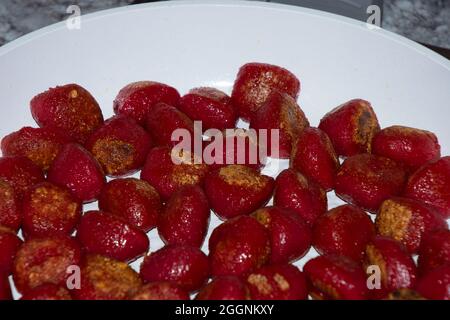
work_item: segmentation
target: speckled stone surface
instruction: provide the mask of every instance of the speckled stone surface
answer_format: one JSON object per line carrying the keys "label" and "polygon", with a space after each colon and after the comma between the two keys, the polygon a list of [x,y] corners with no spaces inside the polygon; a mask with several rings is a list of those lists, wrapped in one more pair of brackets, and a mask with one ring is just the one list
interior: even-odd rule
{"label": "speckled stone surface", "polygon": [[450,49],[450,0],[385,0],[384,11],[384,28],[403,35],[414,40],[425,43]]}
{"label": "speckled stone surface", "polygon": [[99,1],[95,0],[6,0],[0,0],[0,45],[13,40],[25,34],[48,25],[67,19],[69,15],[66,11],[69,5],[78,4],[83,15],[95,11],[127,5],[133,0],[103,0]]}
{"label": "speckled stone surface", "polygon": [[[450,0],[385,0],[384,11],[384,22],[383,27],[394,32],[401,34],[414,40],[450,49]],[[0,45],[15,39],[22,35],[47,25],[66,19],[68,15],[65,10],[69,5],[77,3],[80,7],[83,14],[99,10],[131,4],[134,0],[104,0],[100,1],[92,0],[18,0],[0,0]]]}

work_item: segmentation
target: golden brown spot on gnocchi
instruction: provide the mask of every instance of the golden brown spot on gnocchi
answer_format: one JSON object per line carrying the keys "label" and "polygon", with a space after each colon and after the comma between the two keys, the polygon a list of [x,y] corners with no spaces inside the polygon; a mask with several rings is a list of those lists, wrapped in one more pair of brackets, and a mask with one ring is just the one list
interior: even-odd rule
{"label": "golden brown spot on gnocchi", "polygon": [[136,293],[139,288],[142,284],[138,274],[125,263],[102,256],[98,255],[89,255],[86,259],[86,266],[82,272],[82,273],[100,294],[100,296],[107,296],[112,295],[118,298],[126,298]]}
{"label": "golden brown spot on gnocchi", "polygon": [[411,209],[406,206],[396,202],[392,200],[385,200],[382,205],[376,219],[376,225],[378,233],[381,235],[390,237],[398,241],[402,240],[408,229],[409,223],[411,219],[412,215]]}
{"label": "golden brown spot on gnocchi", "polygon": [[246,187],[256,189],[262,188],[267,182],[266,178],[248,167],[241,165],[230,165],[220,169],[219,175],[227,184],[235,186]]}
{"label": "golden brown spot on gnocchi", "polygon": [[264,295],[269,295],[272,291],[272,287],[269,282],[266,276],[258,274],[251,274],[248,278],[248,282],[252,285],[256,287],[259,292]]}
{"label": "golden brown spot on gnocchi", "polygon": [[135,149],[132,145],[127,143],[123,141],[112,139],[99,139],[94,145],[92,149],[93,155],[102,166],[108,175],[113,175],[121,172],[126,171],[133,166],[134,161]]}

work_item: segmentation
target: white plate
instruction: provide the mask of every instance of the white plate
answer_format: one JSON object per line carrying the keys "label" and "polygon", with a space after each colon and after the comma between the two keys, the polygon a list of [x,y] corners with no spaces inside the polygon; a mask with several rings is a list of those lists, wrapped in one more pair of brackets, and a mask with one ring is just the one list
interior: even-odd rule
{"label": "white plate", "polygon": [[[64,22],[34,32],[0,48],[0,137],[34,122],[29,111],[29,101],[36,94],[52,86],[75,82],[87,88],[98,100],[106,117],[112,116],[112,102],[119,89],[129,82],[141,80],[156,80],[173,85],[183,93],[196,86],[214,86],[229,92],[239,67],[246,62],[255,61],[277,64],[287,68],[300,78],[303,87],[298,101],[314,126],[329,109],[351,98],[360,97],[372,102],[382,126],[401,124],[431,130],[439,136],[443,154],[450,154],[450,61],[411,41],[378,28],[374,29],[358,21],[309,9],[267,3],[205,0],[201,1],[165,2],[127,7],[99,12],[82,17],[81,30],[68,30]],[[152,252],[163,246],[155,230],[150,233]],[[331,208],[340,203],[333,194],[329,194]],[[213,216],[211,228],[219,223]],[[302,267],[306,258],[296,264]],[[316,255],[311,251],[307,258]]]}

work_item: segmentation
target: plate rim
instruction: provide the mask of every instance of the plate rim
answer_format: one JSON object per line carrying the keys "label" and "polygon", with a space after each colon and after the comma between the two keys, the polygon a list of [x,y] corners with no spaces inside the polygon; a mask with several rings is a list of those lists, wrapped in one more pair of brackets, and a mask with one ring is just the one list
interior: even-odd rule
{"label": "plate rim", "polygon": [[[131,5],[102,10],[82,15],[84,21],[90,21],[102,18],[106,16],[121,14],[136,11],[176,7],[204,6],[209,7],[250,7],[293,12],[314,16],[349,25],[358,28],[363,28],[370,32],[371,31],[377,32],[382,37],[400,44],[410,49],[440,65],[450,72],[450,61],[444,57],[428,48],[414,41],[403,36],[379,27],[351,18],[319,10],[285,4],[274,3],[255,1],[229,0],[176,0],[172,1],[164,1]],[[24,35],[0,47],[0,58],[10,52],[30,42],[38,39],[46,35],[60,30],[66,27],[66,20],[62,20]]]}

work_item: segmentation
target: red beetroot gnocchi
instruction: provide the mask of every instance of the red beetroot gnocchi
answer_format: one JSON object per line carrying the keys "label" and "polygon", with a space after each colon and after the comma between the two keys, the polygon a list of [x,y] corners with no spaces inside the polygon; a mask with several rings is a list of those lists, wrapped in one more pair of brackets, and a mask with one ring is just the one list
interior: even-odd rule
{"label": "red beetroot gnocchi", "polygon": [[147,155],[152,145],[152,141],[150,135],[132,119],[124,116],[115,116],[107,121],[90,136],[86,143],[86,147],[96,159],[102,167],[105,173],[110,176],[120,176],[133,173],[143,166]]}
{"label": "red beetroot gnocchi", "polygon": [[0,224],[13,230],[19,230],[22,220],[21,204],[11,184],[2,178],[0,178]]}
{"label": "red beetroot gnocchi", "polygon": [[180,129],[188,130],[187,131],[190,135],[191,141],[195,140],[194,133],[194,123],[188,116],[173,106],[164,103],[160,103],[151,108],[148,114],[146,122],[146,126],[157,146],[176,146],[180,141],[173,141],[172,136],[175,130]]}
{"label": "red beetroot gnocchi", "polygon": [[20,293],[24,293],[46,283],[61,286],[66,286],[66,280],[71,273],[67,273],[68,267],[75,265],[79,265],[81,258],[81,250],[76,241],[68,237],[50,237],[46,238],[38,238],[27,240],[20,248],[15,257],[13,274],[15,286]]}
{"label": "red beetroot gnocchi", "polygon": [[240,165],[230,165],[210,172],[205,179],[205,191],[212,209],[221,219],[227,219],[241,215],[249,214],[263,206],[268,202],[272,195],[274,184],[273,178],[262,174],[246,166]]}
{"label": "red beetroot gnocchi", "polygon": [[223,92],[214,88],[204,87],[191,89],[190,92],[181,98],[178,107],[185,114],[192,120],[202,121],[203,130],[214,128],[221,130],[228,128],[234,128],[237,120],[237,114],[230,97]]}
{"label": "red beetroot gnocchi", "polygon": [[[240,68],[230,97],[218,89],[206,87],[195,88],[181,98],[176,88],[157,82],[145,81],[131,83],[120,90],[113,104],[115,115],[105,122],[99,105],[88,91],[75,83],[52,88],[34,97],[30,103],[32,114],[40,128],[24,127],[1,140],[0,177],[0,301],[13,299],[8,277],[10,273],[23,300],[189,300],[191,294],[199,290],[196,300],[290,300],[307,299],[308,293],[315,299],[385,299],[389,300],[450,299],[450,233],[445,219],[450,217],[450,157],[442,157],[438,139],[432,132],[398,125],[381,130],[376,114],[368,101],[357,99],[346,102],[325,115],[314,129],[296,102],[301,82],[286,69],[269,64],[249,63]],[[155,227],[166,246],[144,257],[139,274],[126,264],[147,253],[150,244],[146,232]],[[267,156],[290,159],[290,168],[281,172],[276,180],[260,173]],[[213,231],[208,241],[209,257],[200,250],[208,232],[210,207],[224,222]],[[290,263],[304,256],[312,244],[320,255],[304,264],[304,273]],[[327,211],[327,192],[334,189],[338,197],[350,203]],[[73,266],[81,267],[81,288],[73,290],[68,281]],[[369,290],[369,272],[381,272],[381,289]],[[239,116],[252,129],[269,129],[268,141],[256,130],[235,128]],[[82,205],[99,199],[99,211],[91,211],[82,216]],[[142,168],[141,178],[116,179],[106,184],[105,174],[113,178],[134,173]],[[272,144],[270,129],[280,132],[279,145]],[[192,120],[200,120],[208,133],[200,132]],[[374,224],[364,210],[377,214]],[[190,152],[185,147],[197,147],[199,140],[201,149]],[[274,205],[264,208],[274,193]],[[419,253],[417,267],[411,255]],[[176,129],[186,129],[172,138]],[[16,234],[20,228],[25,242]],[[338,156],[346,158],[341,166]],[[76,230],[76,238],[69,237]]]}
{"label": "red beetroot gnocchi", "polygon": [[250,300],[250,293],[248,288],[245,282],[238,277],[234,276],[218,276],[220,277],[215,277],[212,281],[202,288],[196,297],[196,300]]}
{"label": "red beetroot gnocchi", "polygon": [[321,300],[362,300],[367,298],[368,292],[366,281],[366,276],[360,265],[349,259],[344,257],[333,255],[323,255],[310,260],[304,265],[304,271],[308,279],[310,286],[310,294],[314,299]]}
{"label": "red beetroot gnocchi", "polygon": [[20,300],[41,300],[39,301],[46,300],[72,300],[71,296],[68,290],[63,287],[52,284],[44,284],[40,286],[30,290],[23,295]]}
{"label": "red beetroot gnocchi", "polygon": [[371,104],[367,101],[359,99],[355,99],[347,102],[337,107],[324,116],[320,121],[319,128],[325,132],[331,140],[335,150],[338,155],[347,157],[362,153],[370,153],[372,149],[372,140],[374,136],[380,129],[377,117],[372,108]]}
{"label": "red beetroot gnocchi", "polygon": [[390,237],[402,243],[410,253],[417,253],[421,245],[422,239],[431,232],[438,229],[447,229],[447,224],[445,220],[431,208],[417,201],[404,198],[396,197],[387,200],[383,202],[377,215],[376,220],[377,233],[383,236]]}
{"label": "red beetroot gnocchi", "polygon": [[436,209],[445,219],[450,218],[450,193],[448,190],[450,183],[450,156],[435,160],[417,170],[415,173],[410,176],[404,193],[405,197],[417,200],[428,204]]}
{"label": "red beetroot gnocchi", "polygon": [[71,292],[76,300],[127,300],[134,296],[143,285],[138,273],[125,263],[104,256],[88,254],[83,259],[81,267],[81,280],[80,289],[76,289]]}
{"label": "red beetroot gnocchi", "polygon": [[337,174],[335,189],[336,195],[343,200],[347,202],[358,206],[368,211],[375,213],[379,208],[383,201],[391,197],[399,195],[403,192],[407,177],[404,167],[387,158],[369,154],[362,154],[350,157],[345,160]]}
{"label": "red beetroot gnocchi", "polygon": [[60,131],[49,128],[38,128],[24,127],[18,131],[10,134],[2,139],[1,145],[1,149],[4,156],[21,156],[26,157],[42,170],[47,171],[58,153],[62,148],[64,144],[71,142],[71,140]]}
{"label": "red beetroot gnocchi", "polygon": [[152,81],[140,81],[129,84],[120,90],[113,104],[114,112],[117,114],[128,116],[135,119],[139,124],[144,125],[148,114],[152,108],[154,106],[158,103],[168,103],[166,104],[177,106],[180,98],[178,91],[174,88],[164,84]]}
{"label": "red beetroot gnocchi", "polygon": [[308,296],[308,290],[305,276],[297,267],[287,264],[281,264],[262,267],[258,270],[251,273],[246,279],[252,299],[257,300],[306,300]]}
{"label": "red beetroot gnocchi", "polygon": [[186,186],[177,191],[168,201],[162,213],[159,218],[158,225],[158,231],[161,238],[166,244],[170,244],[187,245],[196,247],[200,247],[203,243],[208,230],[210,215],[210,211],[207,198],[202,189],[197,186]]}
{"label": "red beetroot gnocchi", "polygon": [[317,128],[309,127],[304,130],[297,139],[294,140],[292,150],[290,161],[290,167],[302,173],[304,176],[320,185],[325,191],[329,191],[334,188],[335,181],[337,172],[339,168],[339,160],[334,150],[334,148],[327,134]]}
{"label": "red beetroot gnocchi", "polygon": [[437,137],[431,132],[423,130],[402,126],[392,126],[382,130],[376,134],[373,140],[373,153],[382,156],[386,157],[403,164],[412,170],[416,170],[421,166],[430,161],[440,159],[440,146]]}
{"label": "red beetroot gnocchi", "polygon": [[[256,130],[264,129],[268,131],[267,142],[268,156],[278,158],[289,158],[291,154],[292,146],[299,135],[305,128],[309,127],[309,122],[305,115],[296,102],[294,98],[287,94],[279,91],[273,91],[268,97],[266,101],[253,115],[250,122],[250,127]],[[277,145],[272,146],[272,140],[271,138],[273,130],[279,130],[279,139],[276,140]]]}
{"label": "red beetroot gnocchi", "polygon": [[189,246],[169,245],[145,257],[140,270],[140,275],[145,282],[169,281],[174,283],[184,290],[191,292],[198,290],[204,285],[208,278],[209,274],[209,265],[207,256],[199,249],[194,247]]}
{"label": "red beetroot gnocchi", "polygon": [[69,190],[47,182],[36,185],[27,193],[23,200],[22,206],[23,210],[23,219],[22,230],[25,237],[43,237],[49,235],[70,235],[74,230],[78,223],[82,213],[82,203],[72,195]]}
{"label": "red beetroot gnocchi", "polygon": [[326,193],[316,184],[308,180],[301,174],[292,169],[286,169],[279,174],[276,180],[275,187],[274,204],[279,207],[292,210],[296,212],[309,226],[312,226],[317,218],[326,212],[327,208],[327,200]]}
{"label": "red beetroot gnocchi", "polygon": [[0,274],[4,274],[9,275],[12,271],[14,260],[18,250],[22,243],[22,242],[15,233],[11,230],[1,225],[0,226]]}
{"label": "red beetroot gnocchi", "polygon": [[211,207],[218,216],[223,219],[227,219],[245,214],[249,214],[260,207],[265,205],[269,200],[272,195],[274,184],[273,178],[263,175],[256,171],[246,166],[238,165],[231,165],[213,171],[205,177],[205,190]]}
{"label": "red beetroot gnocchi", "polygon": [[77,142],[83,144],[91,133],[95,131],[103,122],[103,116],[100,107],[94,98],[87,90],[76,84],[69,84],[52,88],[34,97],[30,102],[31,110],[34,119],[40,127],[59,130],[65,133]]}
{"label": "red beetroot gnocchi", "polygon": [[270,264],[279,264],[292,262],[301,258],[307,253],[311,246],[312,236],[309,226],[293,211],[276,207],[268,207],[257,210],[252,214],[269,232],[271,240],[271,247]]}
{"label": "red beetroot gnocchi", "polygon": [[8,277],[6,274],[2,274],[0,271],[0,301],[7,301],[12,300],[12,294]]}
{"label": "red beetroot gnocchi", "polygon": [[9,183],[14,190],[15,195],[20,201],[23,196],[33,185],[44,181],[45,179],[42,171],[30,160],[24,157],[2,157],[0,160],[0,179],[1,179]]}
{"label": "red beetroot gnocchi", "polygon": [[132,300],[172,300],[170,301],[179,300],[190,300],[189,294],[184,290],[175,284],[171,282],[154,282],[145,285],[141,287],[138,291],[132,298]]}
{"label": "red beetroot gnocchi", "polygon": [[418,265],[419,271],[421,275],[425,274],[436,268],[446,264],[450,264],[450,230],[438,230],[429,234],[422,239],[421,247],[419,252]]}
{"label": "red beetroot gnocchi", "polygon": [[270,256],[270,236],[267,230],[253,217],[242,215],[229,220],[221,224],[214,230],[209,239],[209,257],[212,276],[219,276],[230,275],[239,276],[245,276],[253,271],[269,262]]}
{"label": "red beetroot gnocchi", "polygon": [[249,63],[244,65],[240,68],[235,81],[232,93],[232,100],[238,111],[240,117],[246,120],[250,120],[252,116],[266,101],[271,92],[277,90],[288,94],[295,99],[296,99],[300,91],[300,81],[289,71],[281,67],[273,65],[260,63]]}
{"label": "red beetroot gnocchi", "polygon": [[99,198],[99,206],[100,210],[108,212],[115,215],[123,217],[129,224],[146,232],[156,227],[158,218],[162,210],[162,205],[160,197],[155,188],[145,181],[133,178],[128,178],[124,179],[118,179],[110,181],[103,189]]}
{"label": "red beetroot gnocchi", "polygon": [[344,205],[330,210],[326,214],[321,216],[316,220],[313,231],[313,244],[316,250],[321,254],[338,255],[345,256],[354,261],[361,261],[363,257],[366,246],[375,234],[375,228],[369,216],[363,210],[351,205]]}
{"label": "red beetroot gnocchi", "polygon": [[98,197],[103,187],[106,182],[104,174],[99,164],[88,151],[78,144],[67,144],[58,155],[54,161],[48,173],[48,181],[60,186],[68,188],[73,194],[76,197],[84,203],[95,201]]}
{"label": "red beetroot gnocchi", "polygon": [[380,268],[381,276],[381,288],[372,290],[371,292],[371,296],[376,297],[384,297],[389,293],[398,289],[407,288],[414,288],[417,280],[417,269],[412,257],[408,254],[403,246],[398,242],[390,238],[375,236],[366,248],[366,259],[365,263],[366,267],[371,266],[377,266]]}
{"label": "red beetroot gnocchi", "polygon": [[[207,165],[203,163],[196,163],[196,159],[201,160],[194,154],[166,147],[158,147],[151,150],[148,155],[145,165],[141,173],[141,178],[155,187],[163,200],[167,200],[173,193],[183,186],[196,185],[201,185],[209,169]],[[172,158],[173,158],[181,164],[175,164]]]}
{"label": "red beetroot gnocchi", "polygon": [[450,300],[450,265],[448,264],[437,268],[431,271],[424,276],[420,279],[417,285],[417,291],[424,297],[428,299],[435,300]]}
{"label": "red beetroot gnocchi", "polygon": [[89,253],[103,255],[118,260],[126,262],[130,262],[143,255],[149,249],[149,241],[146,234],[141,230],[127,223],[126,220],[120,217],[106,212],[96,211],[91,211],[84,214],[78,227],[77,238],[85,251]]}

